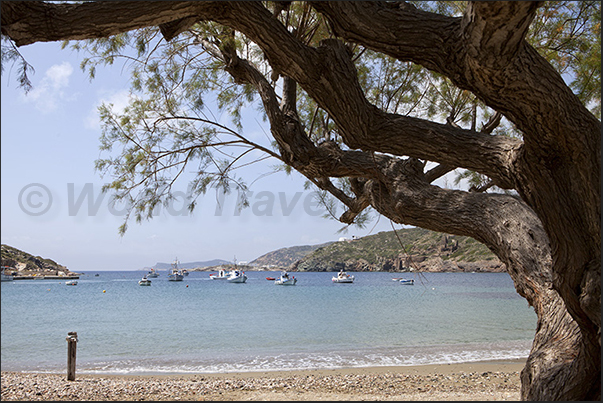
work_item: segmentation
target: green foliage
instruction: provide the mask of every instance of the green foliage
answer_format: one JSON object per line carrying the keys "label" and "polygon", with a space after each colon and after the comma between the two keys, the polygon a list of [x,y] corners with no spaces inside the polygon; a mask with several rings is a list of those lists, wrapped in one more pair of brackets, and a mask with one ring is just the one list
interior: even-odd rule
{"label": "green foliage", "polygon": [[[211,58],[201,45],[199,37],[214,34],[213,42],[220,43],[225,40],[224,34],[219,34],[215,24],[198,24],[190,31],[167,44],[158,37],[156,30],[146,29],[128,35],[76,44],[76,48],[84,48],[93,55],[82,63],[82,68],[88,68],[92,75],[97,64],[112,64],[118,56],[124,57],[131,69],[132,81],[129,106],[122,110],[116,110],[113,105],[102,105],[99,109],[102,124],[101,149],[106,155],[96,161],[96,169],[114,180],[104,189],[112,190],[115,202],[124,203],[132,208],[120,230],[122,234],[126,231],[128,218],[132,213],[137,222],[151,218],[156,207],[160,204],[167,205],[173,198],[173,186],[181,176],[188,180],[188,207],[191,212],[196,206],[196,198],[211,188],[219,188],[228,193],[232,188],[246,190],[245,182],[234,173],[237,168],[259,159],[252,151],[257,150],[274,157],[270,146],[266,147],[249,140],[236,131],[220,124],[211,111],[206,111],[206,105],[217,101],[218,110],[229,114],[236,128],[241,128],[241,109],[254,101],[254,94],[249,87],[235,86],[223,71],[223,62],[218,58]],[[136,57],[123,55],[125,48],[136,48]],[[227,39],[231,45],[240,48],[242,43],[234,39]]]}
{"label": "green foliage", "polygon": [[584,104],[588,106],[595,115],[601,118],[601,1],[547,1],[541,8],[535,20],[531,25],[528,40],[559,72],[568,78],[571,87]]}
{"label": "green foliage", "polygon": [[32,88],[32,84],[28,76],[36,71],[32,67],[19,52],[12,41],[6,35],[1,35],[2,42],[1,49],[1,57],[0,70],[3,75],[7,64],[10,63],[13,65],[18,64],[17,74],[17,78],[20,87],[22,87],[27,94]]}

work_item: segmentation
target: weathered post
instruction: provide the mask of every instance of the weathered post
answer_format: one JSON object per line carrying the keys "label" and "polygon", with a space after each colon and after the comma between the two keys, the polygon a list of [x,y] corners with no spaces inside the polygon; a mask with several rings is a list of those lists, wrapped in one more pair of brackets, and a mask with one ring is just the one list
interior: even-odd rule
{"label": "weathered post", "polygon": [[77,340],[78,342],[77,336],[77,332],[68,332],[68,336],[66,339],[68,343],[67,377],[68,381],[75,381],[76,359],[76,354]]}

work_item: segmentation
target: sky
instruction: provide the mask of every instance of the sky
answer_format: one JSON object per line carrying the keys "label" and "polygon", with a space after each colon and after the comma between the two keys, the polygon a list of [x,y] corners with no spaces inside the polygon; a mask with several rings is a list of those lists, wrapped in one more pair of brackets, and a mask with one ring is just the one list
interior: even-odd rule
{"label": "sky", "polygon": [[[36,70],[29,76],[34,88],[27,93],[17,85],[17,66],[6,65],[1,80],[1,242],[37,256],[51,259],[75,272],[114,270],[139,270],[159,262],[169,263],[177,258],[181,263],[219,259],[247,263],[269,252],[286,247],[317,244],[354,236],[360,237],[394,229],[389,219],[377,217],[363,229],[350,228],[344,233],[338,233],[344,224],[322,217],[324,211],[313,203],[312,190],[304,190],[304,178],[296,172],[290,175],[279,173],[262,177],[276,161],[271,161],[263,166],[254,166],[241,173],[251,183],[250,208],[236,211],[237,194],[220,195],[211,191],[198,200],[198,207],[189,215],[178,198],[169,208],[162,208],[152,220],[140,223],[130,220],[125,235],[120,236],[117,229],[124,221],[124,208],[110,203],[110,195],[101,193],[101,186],[111,180],[94,170],[94,161],[104,155],[99,150],[101,130],[97,109],[103,101],[119,106],[126,104],[129,74],[120,64],[99,68],[92,82],[79,67],[83,55],[69,49],[61,49],[59,43],[40,43],[20,47],[19,51]],[[249,111],[244,119],[244,126],[249,136],[263,136],[269,132],[268,125]],[[186,193],[187,181],[177,182],[175,190],[181,194]]]}

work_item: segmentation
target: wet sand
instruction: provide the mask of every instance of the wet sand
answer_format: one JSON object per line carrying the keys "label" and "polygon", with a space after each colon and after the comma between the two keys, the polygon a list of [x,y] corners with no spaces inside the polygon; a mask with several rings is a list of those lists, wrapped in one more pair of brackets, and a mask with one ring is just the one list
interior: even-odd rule
{"label": "wet sand", "polygon": [[434,365],[307,370],[171,375],[104,375],[76,374],[76,381],[67,381],[66,374],[50,374],[1,372],[1,401],[84,400],[107,401],[140,400],[195,400],[199,401],[290,400],[309,401],[326,400],[457,401],[520,400],[520,384],[519,375],[526,360],[516,360]]}

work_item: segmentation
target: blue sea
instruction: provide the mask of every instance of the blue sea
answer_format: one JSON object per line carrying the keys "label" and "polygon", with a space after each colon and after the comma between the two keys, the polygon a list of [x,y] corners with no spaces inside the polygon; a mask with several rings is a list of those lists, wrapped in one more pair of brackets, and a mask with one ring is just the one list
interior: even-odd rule
{"label": "blue sea", "polygon": [[[67,286],[61,280],[18,280],[1,284],[1,371],[17,371],[61,373],[66,371],[68,332],[77,331],[77,372],[83,374],[167,374],[208,373],[437,364],[527,358],[535,332],[537,316],[526,301],[517,294],[508,273],[406,273],[358,272],[354,284],[331,283],[334,273],[316,272],[291,273],[299,280],[296,286],[277,286],[265,277],[277,277],[279,272],[247,271],[248,279],[243,285],[209,279],[209,272],[192,272],[181,282],[168,281],[165,270],[147,287],[137,285],[143,271],[103,271],[81,275],[77,286]],[[402,276],[415,279],[415,285],[403,285],[391,279]]]}

